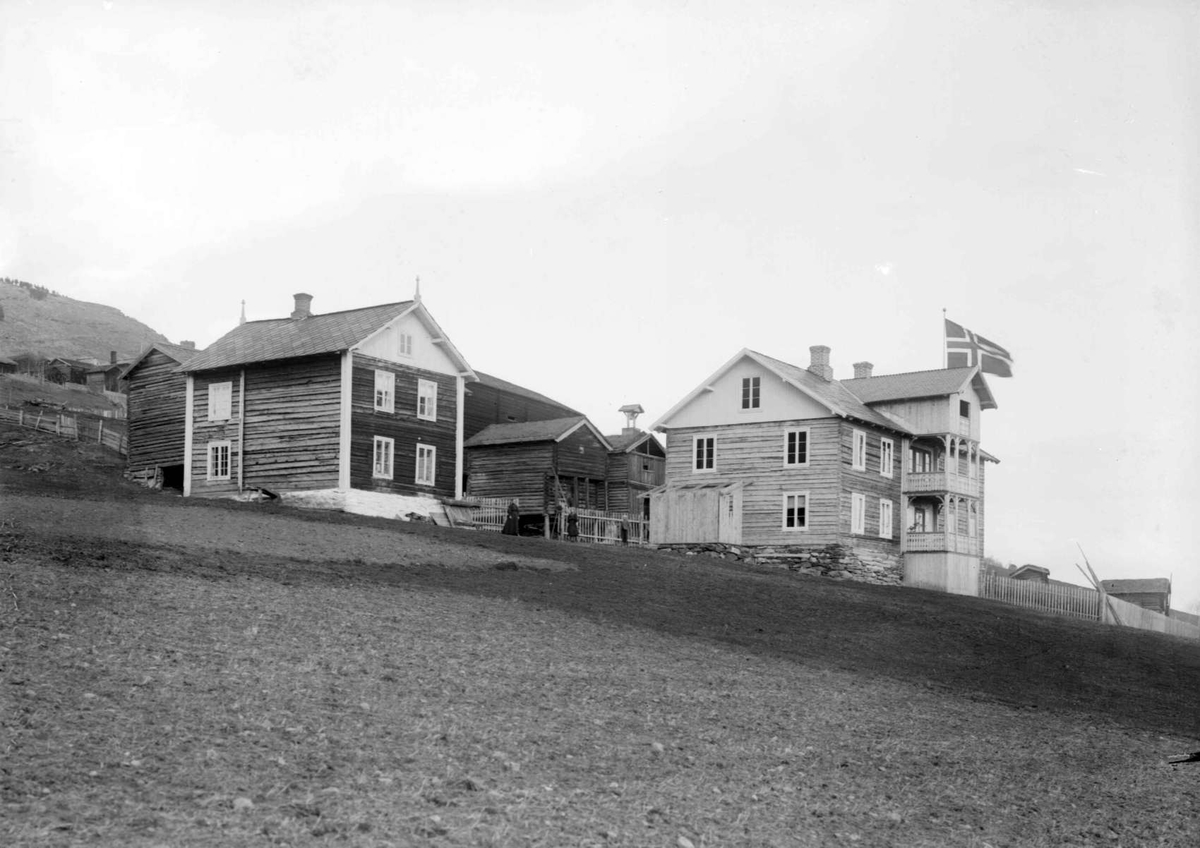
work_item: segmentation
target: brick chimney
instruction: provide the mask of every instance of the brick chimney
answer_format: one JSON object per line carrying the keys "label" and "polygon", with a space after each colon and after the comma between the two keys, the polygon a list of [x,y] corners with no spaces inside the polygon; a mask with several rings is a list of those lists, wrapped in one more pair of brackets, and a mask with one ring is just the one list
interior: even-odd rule
{"label": "brick chimney", "polygon": [[822,345],[810,346],[811,361],[807,370],[817,376],[826,381],[831,381],[833,378],[833,370],[829,363],[830,347]]}
{"label": "brick chimney", "polygon": [[873,364],[867,361],[862,361],[853,364],[855,379],[869,378],[872,376]]}
{"label": "brick chimney", "polygon": [[110,351],[110,365],[117,363],[117,351]]}
{"label": "brick chimney", "polygon": [[294,311],[289,315],[293,319],[304,319],[310,317],[311,313],[311,304],[313,296],[305,293],[297,293],[294,295],[295,305]]}
{"label": "brick chimney", "polygon": [[191,340],[181,340],[179,344],[182,347],[191,350],[196,350],[196,343]]}

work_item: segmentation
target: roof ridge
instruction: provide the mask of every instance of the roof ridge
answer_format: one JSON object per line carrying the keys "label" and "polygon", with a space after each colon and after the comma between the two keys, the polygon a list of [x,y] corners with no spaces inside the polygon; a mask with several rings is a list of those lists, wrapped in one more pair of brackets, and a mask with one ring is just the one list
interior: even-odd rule
{"label": "roof ridge", "polygon": [[334,316],[357,312],[411,304],[416,301],[408,300],[333,311],[322,313],[312,313],[305,319],[295,319],[288,316],[277,318],[268,318],[249,320],[239,326],[262,323],[277,322],[289,322],[297,320],[304,320]]}
{"label": "roof ridge", "polygon": [[869,377],[856,377],[839,380],[839,382],[848,382],[856,380],[866,380],[890,377],[895,377],[908,376],[920,374],[929,374],[943,372],[968,371],[973,370],[974,366],[964,366],[966,367],[929,369],[916,370],[907,372],[900,372],[885,374],[874,374]]}

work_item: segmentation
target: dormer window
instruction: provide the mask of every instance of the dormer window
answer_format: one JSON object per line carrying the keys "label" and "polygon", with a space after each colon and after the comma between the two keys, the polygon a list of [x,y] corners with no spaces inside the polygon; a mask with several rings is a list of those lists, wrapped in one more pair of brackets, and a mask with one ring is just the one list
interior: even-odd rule
{"label": "dormer window", "polygon": [[413,350],[413,337],[410,333],[399,333],[398,346],[398,356],[411,357]]}
{"label": "dormer window", "polygon": [[742,410],[757,409],[760,407],[760,376],[743,378],[742,383],[742,397],[741,406]]}

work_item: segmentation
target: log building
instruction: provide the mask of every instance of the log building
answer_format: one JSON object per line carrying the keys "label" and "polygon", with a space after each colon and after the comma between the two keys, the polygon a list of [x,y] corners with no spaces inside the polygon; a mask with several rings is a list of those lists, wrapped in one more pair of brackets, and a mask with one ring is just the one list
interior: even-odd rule
{"label": "log building", "polygon": [[194,343],[181,344],[153,343],[146,348],[121,372],[120,381],[127,386],[128,448],[127,470],[134,473],[150,472],[159,477],[164,487],[182,490],[184,481],[186,376],[179,371],[179,366],[197,354]]}

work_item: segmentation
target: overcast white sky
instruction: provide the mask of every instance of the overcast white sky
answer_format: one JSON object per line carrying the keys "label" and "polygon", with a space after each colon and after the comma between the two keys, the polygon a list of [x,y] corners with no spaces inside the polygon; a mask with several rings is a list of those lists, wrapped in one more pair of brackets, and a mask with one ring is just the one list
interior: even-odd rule
{"label": "overcast white sky", "polygon": [[863,358],[881,374],[941,367],[942,313],[1013,351],[1016,377],[990,380],[1001,409],[984,414],[984,447],[1003,461],[989,471],[987,552],[1005,562],[1044,564],[1059,579],[1079,581],[1077,540],[1103,577],[1175,576],[1175,607],[1200,604],[1200,439],[1196,439],[1200,313],[1200,8],[1194,2],[649,2],[627,3],[24,2],[0,2],[0,273],[117,307],[170,337],[209,344],[236,323],[242,298],[250,319],[285,316],[297,291],[312,293],[318,313],[410,298],[418,274],[426,304],[473,366],[548,394],[585,412],[606,433],[621,427],[620,404],[641,402],[647,426],[743,346],[804,366],[810,344],[829,344],[837,377]]}

